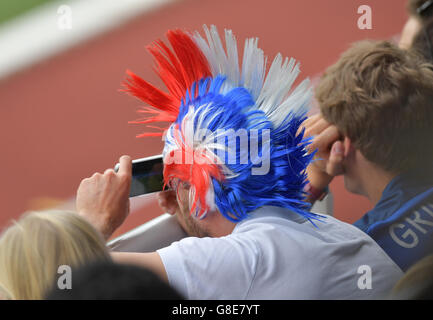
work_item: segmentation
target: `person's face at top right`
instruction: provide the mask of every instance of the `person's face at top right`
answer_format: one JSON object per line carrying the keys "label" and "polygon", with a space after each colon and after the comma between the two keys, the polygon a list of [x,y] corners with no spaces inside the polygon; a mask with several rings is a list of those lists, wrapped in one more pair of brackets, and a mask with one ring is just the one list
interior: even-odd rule
{"label": "person's face at top right", "polygon": [[412,45],[413,40],[417,33],[418,33],[422,26],[421,22],[416,17],[412,16],[410,16],[403,28],[400,39],[399,46],[402,49],[409,49]]}

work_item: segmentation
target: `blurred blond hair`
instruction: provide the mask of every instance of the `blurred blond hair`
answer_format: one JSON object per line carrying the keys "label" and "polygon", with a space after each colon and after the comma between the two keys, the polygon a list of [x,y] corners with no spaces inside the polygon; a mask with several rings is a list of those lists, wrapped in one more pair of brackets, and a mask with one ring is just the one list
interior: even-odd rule
{"label": "blurred blond hair", "polygon": [[111,260],[108,250],[102,237],[91,225],[76,213],[68,211],[51,210],[53,211],[30,212],[25,214],[11,226],[3,232],[0,238],[0,294],[2,299],[43,299],[46,292],[60,275],[57,272],[60,265],[67,265],[73,268],[95,260]]}
{"label": "blurred blond hair", "polygon": [[402,278],[396,283],[390,295],[390,299],[401,300],[415,300],[426,299],[431,300],[433,297],[433,254],[425,257],[409,268]]}

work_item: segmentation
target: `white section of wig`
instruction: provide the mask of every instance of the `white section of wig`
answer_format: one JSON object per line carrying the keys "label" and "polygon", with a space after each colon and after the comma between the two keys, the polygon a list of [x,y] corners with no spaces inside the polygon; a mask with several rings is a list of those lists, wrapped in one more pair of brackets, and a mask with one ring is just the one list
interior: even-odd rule
{"label": "white section of wig", "polygon": [[264,56],[264,52],[258,46],[258,38],[251,38],[245,40],[244,52],[242,62],[242,72],[240,85],[244,87],[249,90],[254,100],[256,101],[260,94],[262,90],[266,67],[267,59],[268,58]]}
{"label": "white section of wig", "polygon": [[[194,150],[200,152],[204,152],[212,161],[220,166],[225,177],[229,179],[238,176],[226,166],[223,160],[214,152],[217,150],[221,150],[228,153],[228,147],[226,147],[224,143],[218,143],[218,138],[219,132],[214,132],[207,130],[206,135],[202,135],[200,129],[207,129],[210,123],[219,115],[223,112],[222,110],[211,114],[204,109],[209,108],[209,104],[204,104],[195,109],[191,106],[185,118],[189,118],[189,123],[193,128],[195,120],[197,120],[196,125],[196,129],[194,133]],[[208,119],[204,119],[208,116]]]}
{"label": "white section of wig", "polygon": [[308,111],[312,94],[312,90],[307,79],[291,92],[291,88],[300,72],[299,64],[292,58],[283,58],[281,54],[276,55],[266,76],[266,68],[267,58],[258,46],[258,38],[246,38],[241,68],[239,68],[238,53],[236,40],[231,30],[225,30],[225,39],[226,51],[224,48],[216,27],[213,24],[210,28],[203,26],[207,41],[197,32],[193,36],[196,43],[202,51],[207,59],[214,77],[220,74],[227,78],[220,92],[224,93],[234,87],[242,86],[248,89],[256,103],[256,108],[263,111],[273,123],[275,127],[279,127],[289,114],[299,115]]}
{"label": "white section of wig", "polygon": [[311,101],[313,97],[313,92],[309,78],[304,79],[282,103],[278,108],[283,110],[290,109],[294,115],[305,115],[311,106]]}
{"label": "white section of wig", "polygon": [[[224,162],[215,152],[217,150],[221,150],[224,152],[229,152],[228,147],[224,144],[218,143],[219,132],[215,132],[207,131],[208,135],[202,136],[200,129],[204,129],[208,128],[208,124],[223,111],[211,114],[205,121],[206,110],[202,110],[209,106],[206,104],[195,109],[194,106],[190,106],[187,113],[182,120],[181,129],[181,134],[178,136],[183,139],[184,144],[196,152],[201,153],[205,153],[208,158],[213,162],[220,165],[222,172],[226,178],[232,178],[238,175],[229,169]],[[163,152],[163,157],[172,150],[181,149],[181,146],[175,137],[174,132],[174,124],[172,124],[166,133],[165,140],[165,146]],[[196,128],[194,128],[194,123],[196,120]]]}
{"label": "white section of wig", "polygon": [[203,27],[206,35],[207,41],[197,32],[195,33],[193,37],[196,43],[203,52],[209,63],[213,76],[221,74],[226,76],[226,80],[223,85],[221,91],[224,92],[234,87],[239,86],[240,76],[238,57],[237,42],[231,30],[225,30],[226,50],[224,48],[216,27],[212,25],[209,30],[206,25]]}

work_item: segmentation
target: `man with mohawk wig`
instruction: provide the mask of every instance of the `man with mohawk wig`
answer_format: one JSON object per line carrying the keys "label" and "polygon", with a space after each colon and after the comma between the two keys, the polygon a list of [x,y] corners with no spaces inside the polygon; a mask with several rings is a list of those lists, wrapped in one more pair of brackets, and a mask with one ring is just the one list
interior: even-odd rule
{"label": "man with mohawk wig", "polygon": [[[309,213],[304,191],[307,182],[305,170],[315,154],[306,151],[309,141],[303,138],[303,131],[299,129],[306,116],[312,94],[308,80],[304,80],[293,91],[291,88],[300,71],[299,64],[278,54],[266,72],[267,59],[257,44],[257,39],[246,39],[241,66],[239,65],[236,41],[231,31],[225,30],[225,49],[216,28],[204,28],[206,40],[198,33],[191,34],[178,30],[168,31],[167,36],[172,49],[159,40],[147,48],[156,60],[156,70],[167,88],[168,93],[155,87],[129,71],[124,85],[126,91],[149,105],[140,110],[144,117],[134,122],[145,124],[158,131],[146,132],[138,136],[163,136],[165,143],[163,154],[165,183],[172,190],[159,193],[160,206],[168,212],[176,215],[181,225],[190,236],[152,253],[112,253],[115,259],[122,262],[135,263],[151,268],[188,299],[364,299],[384,297],[401,275],[401,271],[372,239],[356,228],[331,217]],[[128,214],[128,198],[131,158],[125,156],[120,159],[121,166],[118,174],[109,169],[102,175],[84,180],[78,191],[77,206],[79,213],[86,217],[108,238]],[[127,208],[122,210],[108,210],[105,199],[113,199],[115,208]],[[167,122],[171,125],[166,130],[150,125],[155,122]],[[370,274],[357,273],[367,266]],[[105,203],[100,209],[95,203]]]}

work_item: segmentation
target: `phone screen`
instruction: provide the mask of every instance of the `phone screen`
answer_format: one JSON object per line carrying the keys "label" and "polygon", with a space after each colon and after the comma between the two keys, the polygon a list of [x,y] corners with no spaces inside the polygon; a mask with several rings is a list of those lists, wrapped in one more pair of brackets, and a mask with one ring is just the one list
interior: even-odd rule
{"label": "phone screen", "polygon": [[[163,166],[162,155],[147,158],[132,160],[132,177],[130,193],[129,197],[133,197],[145,194],[162,191],[164,182],[163,181]],[[119,167],[119,163],[115,167],[115,171],[117,172]]]}

